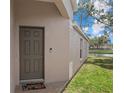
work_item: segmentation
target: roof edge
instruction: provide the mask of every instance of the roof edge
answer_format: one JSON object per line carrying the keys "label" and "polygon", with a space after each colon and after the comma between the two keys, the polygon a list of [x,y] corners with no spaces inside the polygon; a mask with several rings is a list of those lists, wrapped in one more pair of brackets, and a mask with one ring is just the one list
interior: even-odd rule
{"label": "roof edge", "polygon": [[89,43],[90,43],[90,39],[88,37],[81,29],[76,23],[73,23],[72,25],[75,30],[85,38],[88,42]]}
{"label": "roof edge", "polygon": [[71,2],[72,7],[73,11],[76,11],[77,9],[78,3],[77,5],[77,0],[70,0]]}

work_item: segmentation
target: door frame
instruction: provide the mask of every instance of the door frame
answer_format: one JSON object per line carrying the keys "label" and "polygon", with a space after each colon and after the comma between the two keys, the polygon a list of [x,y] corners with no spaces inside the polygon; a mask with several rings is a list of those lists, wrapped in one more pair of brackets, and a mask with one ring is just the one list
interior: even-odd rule
{"label": "door frame", "polygon": [[21,77],[20,73],[21,75],[21,66],[20,68],[21,64],[21,60],[20,62],[21,58],[20,55],[21,57],[21,53],[20,50],[21,52],[20,41],[21,37],[20,36],[20,28],[23,28],[21,27],[26,28],[36,28],[43,29],[43,78],[41,78],[42,81],[46,80],[45,79],[45,27],[37,26],[30,26],[24,25],[20,25],[19,28],[19,81],[22,82],[31,81],[29,80],[34,81],[39,81],[40,79],[35,79],[25,80],[21,80],[20,75]]}

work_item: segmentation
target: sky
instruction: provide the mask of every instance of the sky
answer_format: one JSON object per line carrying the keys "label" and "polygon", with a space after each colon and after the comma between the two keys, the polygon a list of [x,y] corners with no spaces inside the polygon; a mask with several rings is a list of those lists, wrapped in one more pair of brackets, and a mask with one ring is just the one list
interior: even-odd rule
{"label": "sky", "polygon": [[[92,19],[94,18],[89,16],[88,18],[86,14],[87,13],[84,13],[82,21],[83,25],[83,30],[85,30],[86,34],[91,34],[94,38],[94,36],[98,36],[98,37],[102,35],[103,35],[104,30],[104,26],[106,25],[102,24],[99,24],[95,21],[97,20]],[[99,10],[100,9],[104,9],[104,13],[108,12],[109,10],[110,12],[111,7],[108,6],[103,3],[98,2],[98,0],[95,0],[94,4],[95,8]],[[74,15],[74,21],[76,21],[79,26],[81,20],[80,19],[79,15]],[[111,33],[109,38],[111,41],[112,44],[113,42],[113,36]],[[82,12],[86,12],[84,9]]]}

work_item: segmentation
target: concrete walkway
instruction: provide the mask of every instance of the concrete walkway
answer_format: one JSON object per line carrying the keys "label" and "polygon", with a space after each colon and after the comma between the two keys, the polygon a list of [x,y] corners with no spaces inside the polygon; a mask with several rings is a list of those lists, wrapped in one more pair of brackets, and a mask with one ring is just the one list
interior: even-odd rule
{"label": "concrete walkway", "polygon": [[27,91],[23,91],[21,88],[17,88],[16,91],[16,93],[61,93],[59,92],[63,89],[66,82],[67,81],[63,82],[59,82],[55,83],[44,84],[46,85],[46,89],[32,90]]}

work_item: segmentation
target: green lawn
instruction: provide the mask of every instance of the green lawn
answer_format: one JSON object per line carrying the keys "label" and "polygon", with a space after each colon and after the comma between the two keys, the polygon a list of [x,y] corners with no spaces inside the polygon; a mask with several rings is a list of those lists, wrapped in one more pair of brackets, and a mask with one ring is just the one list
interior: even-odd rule
{"label": "green lawn", "polygon": [[112,84],[113,86],[112,80],[113,76],[112,78],[112,71],[113,67],[112,63],[113,59],[108,57],[97,57],[91,56],[87,59],[89,60],[83,65],[79,71],[72,80],[67,87],[63,93],[112,93]]}
{"label": "green lawn", "polygon": [[93,53],[100,54],[113,54],[113,50],[89,50],[89,53]]}

